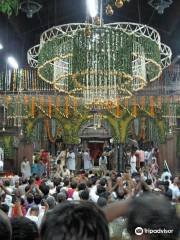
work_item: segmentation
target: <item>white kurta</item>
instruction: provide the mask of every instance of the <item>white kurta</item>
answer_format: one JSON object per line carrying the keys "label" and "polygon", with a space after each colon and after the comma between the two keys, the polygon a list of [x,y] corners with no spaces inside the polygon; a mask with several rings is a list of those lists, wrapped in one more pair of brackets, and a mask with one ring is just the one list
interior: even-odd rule
{"label": "white kurta", "polygon": [[29,161],[25,162],[24,160],[21,164],[21,172],[23,177],[28,178],[31,176],[31,169]]}
{"label": "white kurta", "polygon": [[99,159],[99,166],[101,170],[106,171],[107,169],[107,157],[105,156],[101,156]]}
{"label": "white kurta", "polygon": [[67,155],[67,167],[69,170],[73,170],[74,172],[75,168],[75,153],[73,152],[69,153]]}
{"label": "white kurta", "polygon": [[84,168],[86,170],[92,169],[92,162],[90,156],[88,152],[84,152],[83,154]]}
{"label": "white kurta", "polygon": [[136,166],[136,156],[134,155],[130,157],[130,162],[131,170],[131,174],[134,173],[138,172],[137,171]]}

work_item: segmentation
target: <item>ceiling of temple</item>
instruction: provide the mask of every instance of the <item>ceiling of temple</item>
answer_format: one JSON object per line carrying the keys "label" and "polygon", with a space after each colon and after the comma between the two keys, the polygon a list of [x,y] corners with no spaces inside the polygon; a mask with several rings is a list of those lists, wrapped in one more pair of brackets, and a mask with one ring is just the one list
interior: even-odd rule
{"label": "ceiling of temple", "polygon": [[[33,18],[27,18],[25,13],[21,12],[21,10],[17,16],[11,16],[10,18],[0,13],[0,41],[4,44],[4,49],[0,53],[0,68],[3,66],[5,57],[9,54],[14,55],[19,61],[21,66],[27,66],[26,55],[27,50],[34,45],[39,43],[40,34],[45,30],[55,25],[77,22],[84,22],[86,17],[86,0],[37,0],[43,6],[39,13],[34,14]],[[104,14],[104,23],[113,22],[117,22],[121,21],[126,22],[136,22],[146,24],[151,26],[158,30],[162,37],[162,41],[170,46],[173,52],[173,57],[177,56],[180,52],[180,11],[180,0],[173,0],[173,4],[165,10],[163,15],[159,15],[155,9],[148,5],[148,0],[132,0],[122,8],[114,11],[114,15],[110,17]]]}

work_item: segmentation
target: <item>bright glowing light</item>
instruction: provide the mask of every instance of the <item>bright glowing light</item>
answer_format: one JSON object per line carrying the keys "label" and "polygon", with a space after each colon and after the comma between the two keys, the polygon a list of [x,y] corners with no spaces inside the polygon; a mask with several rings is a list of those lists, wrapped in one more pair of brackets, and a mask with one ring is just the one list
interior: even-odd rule
{"label": "bright glowing light", "polygon": [[0,42],[0,50],[3,49],[3,46]]}
{"label": "bright glowing light", "polygon": [[91,17],[94,18],[98,13],[98,0],[87,0],[87,6]]}
{"label": "bright glowing light", "polygon": [[7,61],[10,66],[15,69],[17,69],[19,67],[17,62],[15,58],[11,56],[7,58]]}

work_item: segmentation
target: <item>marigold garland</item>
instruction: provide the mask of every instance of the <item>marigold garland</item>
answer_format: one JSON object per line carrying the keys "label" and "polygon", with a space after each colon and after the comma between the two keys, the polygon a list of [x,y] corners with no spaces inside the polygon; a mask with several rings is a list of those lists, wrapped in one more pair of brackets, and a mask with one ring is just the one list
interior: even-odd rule
{"label": "marigold garland", "polygon": [[127,109],[128,109],[129,102],[128,98],[124,98],[124,108]]}
{"label": "marigold garland", "polygon": [[9,110],[9,106],[11,101],[11,97],[10,96],[6,96],[6,100],[5,98],[6,103],[7,113]]}
{"label": "marigold garland", "polygon": [[121,116],[120,101],[120,97],[118,96],[117,96],[116,101],[116,116],[119,117]]}
{"label": "marigold garland", "polygon": [[48,96],[48,115],[51,119],[52,113],[52,96]]}
{"label": "marigold garland", "polygon": [[73,100],[74,100],[74,112],[76,112],[77,108],[77,100],[75,96]]}
{"label": "marigold garland", "polygon": [[43,120],[45,121],[45,128],[47,133],[48,139],[49,139],[51,143],[55,143],[57,136],[57,131],[55,137],[53,137],[51,132],[49,124],[49,120],[47,119]]}
{"label": "marigold garland", "polygon": [[146,96],[142,96],[141,99],[141,107],[144,112],[146,108]]}
{"label": "marigold garland", "polygon": [[56,96],[56,110],[59,111],[60,111],[60,96]]}
{"label": "marigold garland", "polygon": [[28,102],[29,98],[26,94],[24,97],[24,110],[27,111],[28,107]]}
{"label": "marigold garland", "polygon": [[67,117],[69,113],[69,97],[67,95],[65,98],[65,116]]}
{"label": "marigold garland", "polygon": [[160,112],[162,109],[162,96],[158,96],[158,108]]}
{"label": "marigold garland", "polygon": [[44,104],[44,96],[39,96],[39,106],[41,110],[43,110]]}
{"label": "marigold garland", "polygon": [[35,116],[35,96],[32,96],[31,109],[31,113],[33,119]]}
{"label": "marigold garland", "polygon": [[155,116],[154,105],[154,96],[150,96],[150,114],[153,118]]}
{"label": "marigold garland", "polygon": [[133,98],[133,112],[132,113],[135,118],[137,115],[137,98],[135,95]]}

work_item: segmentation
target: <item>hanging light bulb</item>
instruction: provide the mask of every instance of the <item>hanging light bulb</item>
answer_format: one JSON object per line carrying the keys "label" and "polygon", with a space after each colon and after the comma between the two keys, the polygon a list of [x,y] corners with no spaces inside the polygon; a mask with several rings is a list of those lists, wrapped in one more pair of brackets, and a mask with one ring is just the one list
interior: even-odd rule
{"label": "hanging light bulb", "polygon": [[119,8],[123,7],[124,3],[123,0],[117,0],[115,1],[115,5],[118,9]]}
{"label": "hanging light bulb", "polygon": [[106,15],[111,16],[112,16],[114,12],[111,5],[109,3],[106,7]]}
{"label": "hanging light bulb", "polygon": [[2,131],[5,132],[5,127],[4,128],[3,126]]}

